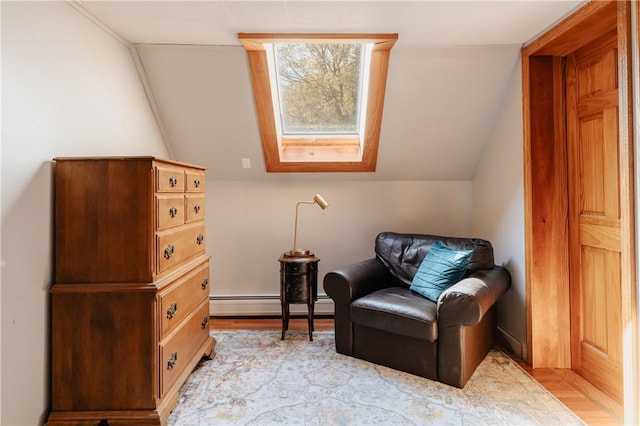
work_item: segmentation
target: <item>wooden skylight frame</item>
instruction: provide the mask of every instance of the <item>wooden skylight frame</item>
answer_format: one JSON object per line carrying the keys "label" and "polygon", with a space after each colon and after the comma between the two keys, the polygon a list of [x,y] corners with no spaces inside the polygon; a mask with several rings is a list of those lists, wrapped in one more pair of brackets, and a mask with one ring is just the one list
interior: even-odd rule
{"label": "wooden skylight frame", "polygon": [[[306,33],[238,33],[238,39],[247,52],[258,122],[267,172],[374,172],[376,168],[390,51],[399,37],[397,33],[382,34]],[[278,136],[272,96],[271,82],[265,45],[280,42],[306,42],[373,43],[371,52],[363,142],[353,139],[321,140],[293,140]]]}

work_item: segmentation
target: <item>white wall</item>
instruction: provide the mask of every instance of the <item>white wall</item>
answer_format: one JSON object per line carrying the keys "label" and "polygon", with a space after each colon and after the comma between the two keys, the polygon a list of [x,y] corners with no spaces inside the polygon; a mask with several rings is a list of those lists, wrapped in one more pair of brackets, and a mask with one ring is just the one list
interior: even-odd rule
{"label": "white wall", "polygon": [[[207,181],[207,246],[212,258],[211,275],[213,303],[211,311],[212,315],[244,314],[279,314],[279,266],[277,259],[283,252],[292,249],[295,208],[297,201],[310,200],[319,192],[331,205],[324,211],[316,205],[301,205],[299,209],[298,232],[298,248],[308,248],[320,258],[318,278],[320,294],[325,294],[321,284],[324,274],[339,266],[374,257],[374,239],[379,232],[389,231],[468,236],[471,230],[471,182],[465,181],[310,181]],[[317,308],[318,313],[333,312],[333,304],[328,299],[324,305],[321,299]],[[306,306],[301,310],[294,305],[292,311],[306,312]],[[241,296],[226,302],[224,297]],[[251,296],[261,296],[264,300]]]}
{"label": "white wall", "polygon": [[510,271],[513,285],[498,303],[498,326],[512,345],[514,350],[522,356],[526,355],[526,302],[524,244],[524,201],[523,178],[523,143],[521,69],[520,59],[514,62],[511,75],[500,113],[494,120],[495,127],[478,165],[473,182],[473,198],[472,231],[475,236],[492,241],[496,263],[504,266]]}
{"label": "white wall", "polygon": [[41,425],[48,416],[50,387],[49,354],[50,301],[49,290],[52,284],[52,158],[57,156],[118,155],[151,155],[166,156],[166,150],[147,102],[128,48],[101,30],[64,2],[2,2],[2,230],[1,367],[2,425]]}

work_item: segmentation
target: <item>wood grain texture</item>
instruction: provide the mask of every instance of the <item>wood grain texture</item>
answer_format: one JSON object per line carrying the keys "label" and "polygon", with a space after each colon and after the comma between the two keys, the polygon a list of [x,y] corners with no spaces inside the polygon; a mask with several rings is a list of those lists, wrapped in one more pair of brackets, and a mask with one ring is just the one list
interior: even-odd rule
{"label": "wood grain texture", "polygon": [[568,252],[568,200],[566,190],[566,159],[564,127],[556,118],[564,113],[562,75],[562,63],[552,57],[530,56],[528,60],[529,74],[523,76],[529,98],[525,132],[525,180],[528,203],[527,212],[526,263],[536,267],[527,269],[529,330],[528,360],[534,367],[543,366],[568,367],[570,363],[569,331]]}
{"label": "wood grain texture", "polygon": [[204,255],[205,249],[205,226],[203,222],[195,222],[176,228],[157,233],[157,252],[155,257],[158,263],[157,268],[158,274],[166,271],[195,256]]}
{"label": "wood grain texture", "polygon": [[[634,137],[637,142],[638,135],[634,135],[633,120],[638,123],[640,111],[633,111],[633,93],[638,93],[640,86],[633,86],[632,59],[632,18],[630,1],[620,1],[618,5],[618,19],[617,24],[618,42],[619,134],[620,153],[621,235],[623,234],[621,259],[622,301],[621,317],[624,333],[622,343],[623,358],[624,418],[626,422],[640,424],[640,327],[638,323],[640,316],[638,301],[637,253],[636,226],[635,222],[637,203],[634,179],[638,171],[635,167]],[[636,0],[633,5],[636,17],[636,56],[640,61],[640,2]]]}
{"label": "wood grain texture", "polygon": [[[568,56],[566,69],[568,166],[569,172],[570,215],[571,333],[572,369],[609,395],[621,405],[623,401],[621,295],[621,220],[620,216],[618,114],[617,37],[616,31],[607,33]],[[601,102],[591,102],[591,98],[601,98]],[[580,108],[585,103],[589,103],[588,108]]]}
{"label": "wood grain texture", "polygon": [[[157,383],[157,335],[149,330],[157,329],[155,289],[149,286],[130,288],[127,292],[101,288],[87,293],[78,289],[73,293],[58,293],[54,286],[52,302],[52,352],[55,356],[52,365],[52,402],[54,411],[107,410],[118,410],[124,407],[134,410],[150,410],[154,408]],[[114,374],[125,380],[114,380]]]}
{"label": "wood grain texture", "polygon": [[134,282],[149,282],[153,280],[152,254],[153,240],[153,168],[149,159],[124,161],[98,160],[92,162],[72,161],[57,161],[55,165],[56,180],[55,185],[55,283],[120,282],[127,280]]}
{"label": "wood grain texture", "polygon": [[374,43],[378,49],[390,50],[393,45],[398,40],[398,33],[238,33],[238,40],[244,46],[246,50],[264,50],[263,44],[266,43],[299,41],[322,42],[336,42],[351,43],[355,42],[364,43]]}
{"label": "wood grain texture", "polygon": [[578,416],[588,425],[622,425],[622,407],[603,393],[570,369],[542,368],[532,368],[521,360],[512,358],[530,375]]}
{"label": "wood grain texture", "polygon": [[200,194],[187,194],[184,199],[185,215],[185,223],[190,223],[194,222],[203,221],[206,216],[206,199],[204,195]]}
{"label": "wood grain texture", "polygon": [[[209,335],[209,257],[205,255],[204,226],[203,216],[190,218],[184,212],[187,198],[204,203],[204,169],[148,157],[56,159],[56,270],[60,271],[52,289],[52,344],[51,363],[52,385],[52,409],[48,421],[50,426],[96,424],[105,419],[109,424],[134,425],[165,425],[170,411],[178,399],[180,387],[200,359],[211,354],[216,340]],[[167,260],[162,253],[167,246],[174,247],[173,255]]]}
{"label": "wood grain texture", "polygon": [[[633,132],[630,123],[634,113],[631,105],[632,83],[630,79],[631,71],[631,3],[637,11],[638,0],[633,2],[621,1],[590,2],[523,48],[522,54],[523,74],[523,95],[525,162],[525,253],[527,288],[527,314],[528,362],[544,359],[545,346],[538,348],[533,331],[539,329],[537,324],[552,324],[555,311],[534,310],[535,305],[544,302],[543,294],[535,290],[544,272],[545,263],[537,264],[533,241],[541,237],[534,232],[534,217],[532,211],[539,200],[530,192],[534,182],[529,173],[548,173],[546,168],[537,169],[531,160],[531,132],[537,120],[545,120],[544,113],[541,117],[531,112],[532,95],[528,87],[529,81],[543,76],[534,76],[530,66],[532,58],[550,56],[561,59],[595,39],[615,29],[617,35],[617,76],[619,83],[619,121],[618,126],[620,145],[620,190],[622,202],[620,206],[621,224],[621,275],[622,285],[621,296],[623,300],[621,318],[624,328],[623,340],[624,402],[624,421],[630,424],[639,423],[640,387],[638,376],[638,321],[635,234],[635,210]],[[548,333],[557,335],[557,330],[549,329]]]}
{"label": "wood grain texture", "polygon": [[560,22],[524,47],[523,55],[551,56],[564,57],[571,53],[579,47],[597,38],[602,34],[616,27],[617,17],[617,2],[610,0],[590,1],[571,15]]}
{"label": "wood grain texture", "polygon": [[176,329],[182,322],[204,299],[208,299],[209,291],[208,280],[209,282],[209,262],[205,261],[187,274],[164,288],[158,293],[159,305],[161,338],[167,337],[169,333]]}

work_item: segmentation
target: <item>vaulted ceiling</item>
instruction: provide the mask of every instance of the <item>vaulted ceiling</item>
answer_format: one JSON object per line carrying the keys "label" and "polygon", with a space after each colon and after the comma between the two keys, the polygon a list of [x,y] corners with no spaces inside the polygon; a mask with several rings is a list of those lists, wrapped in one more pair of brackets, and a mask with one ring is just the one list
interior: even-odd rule
{"label": "vaulted ceiling", "polygon": [[[398,32],[399,39],[391,54],[377,173],[351,174],[294,175],[296,179],[465,180],[471,179],[486,142],[491,135],[507,89],[518,77],[519,51],[522,45],[581,5],[584,1],[307,1],[228,1],[84,1],[76,4],[134,46],[139,55],[166,138],[177,159],[206,165],[209,176],[216,179],[292,179],[291,175],[265,173],[245,52],[236,39],[239,32]],[[242,158],[249,158],[253,168],[242,169]]]}

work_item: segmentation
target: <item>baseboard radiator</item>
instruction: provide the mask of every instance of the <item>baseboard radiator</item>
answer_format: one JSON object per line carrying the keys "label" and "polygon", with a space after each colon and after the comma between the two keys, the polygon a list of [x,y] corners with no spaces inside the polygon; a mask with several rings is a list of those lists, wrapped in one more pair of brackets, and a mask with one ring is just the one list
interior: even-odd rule
{"label": "baseboard radiator", "polygon": [[[231,295],[227,296],[209,296],[210,312],[211,316],[217,317],[232,316],[280,316],[282,313],[279,295]],[[333,315],[334,311],[334,302],[326,295],[318,295],[318,299],[315,303],[314,308],[315,315]],[[304,304],[291,304],[290,309],[291,315],[307,315],[307,306]]]}
{"label": "baseboard radiator", "polygon": [[[227,295],[225,296],[210,296],[209,299],[211,316],[215,317],[258,316],[279,316],[282,314],[279,295]],[[497,341],[521,359],[526,359],[526,344],[520,342],[499,326],[497,332]],[[334,302],[326,295],[318,295],[318,299],[315,304],[315,315],[334,315]],[[290,304],[290,310],[292,315],[307,315],[307,308],[305,304]]]}

